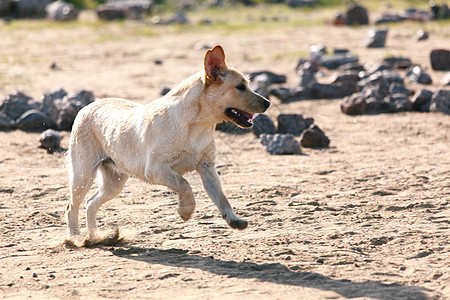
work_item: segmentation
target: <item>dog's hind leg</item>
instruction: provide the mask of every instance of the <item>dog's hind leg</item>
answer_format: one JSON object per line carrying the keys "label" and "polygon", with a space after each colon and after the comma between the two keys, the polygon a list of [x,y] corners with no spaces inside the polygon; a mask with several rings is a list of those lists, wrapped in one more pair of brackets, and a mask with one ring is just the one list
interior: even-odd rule
{"label": "dog's hind leg", "polygon": [[120,193],[123,189],[126,182],[128,178],[128,175],[124,173],[116,166],[112,160],[108,159],[101,162],[98,168],[100,172],[98,177],[99,181],[99,187],[97,191],[91,198],[86,201],[86,215],[87,227],[89,234],[95,234],[96,228],[96,217],[99,207],[106,202],[112,199]]}
{"label": "dog's hind leg", "polygon": [[96,169],[95,163],[91,162],[87,157],[82,158],[78,157],[71,148],[68,154],[69,180],[69,187],[70,197],[66,207],[66,218],[69,230],[71,236],[79,234],[79,217],[78,219],[80,205],[84,199],[92,184]]}

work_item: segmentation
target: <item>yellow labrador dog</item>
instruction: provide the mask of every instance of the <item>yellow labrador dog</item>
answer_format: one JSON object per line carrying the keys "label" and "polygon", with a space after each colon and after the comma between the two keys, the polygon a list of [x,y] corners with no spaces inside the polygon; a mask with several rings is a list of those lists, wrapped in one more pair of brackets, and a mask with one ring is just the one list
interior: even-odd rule
{"label": "yellow labrador dog", "polygon": [[186,79],[160,99],[144,105],[122,99],[106,99],[98,100],[82,109],[76,117],[71,134],[67,159],[69,174],[70,197],[66,209],[66,216],[70,235],[79,235],[79,208],[92,184],[94,177],[98,177],[99,187],[95,194],[86,201],[86,215],[88,234],[96,234],[96,214],[102,204],[118,195],[122,190],[129,176],[134,176],[148,183],[166,186],[178,193],[179,199],[178,212],[183,220],[188,220],[194,211],[195,203],[191,187],[181,175],[195,170],[200,174],[206,191],[220,211],[222,216],[232,228],[243,229],[247,227],[248,222],[237,217],[222,190],[221,183],[215,168],[215,146],[214,135],[215,125],[224,120],[231,121],[242,127],[252,127],[252,114],[265,112],[270,104],[268,100],[250,90],[245,76],[240,72],[227,66],[224,52],[221,46],[216,46],[205,54],[203,70]]}

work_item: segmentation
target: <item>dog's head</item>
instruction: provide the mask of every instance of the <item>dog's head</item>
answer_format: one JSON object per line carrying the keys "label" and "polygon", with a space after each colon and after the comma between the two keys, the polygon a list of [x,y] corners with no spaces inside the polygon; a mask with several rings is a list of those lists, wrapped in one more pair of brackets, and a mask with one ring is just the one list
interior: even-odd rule
{"label": "dog's head", "polygon": [[247,78],[240,72],[232,68],[228,67],[225,61],[225,55],[221,46],[218,45],[207,51],[204,60],[205,84],[205,91],[209,106],[214,106],[214,113],[222,120],[231,121],[242,127],[252,127],[252,122],[253,114],[265,112],[270,105],[270,103],[267,99],[252,91],[249,87]]}

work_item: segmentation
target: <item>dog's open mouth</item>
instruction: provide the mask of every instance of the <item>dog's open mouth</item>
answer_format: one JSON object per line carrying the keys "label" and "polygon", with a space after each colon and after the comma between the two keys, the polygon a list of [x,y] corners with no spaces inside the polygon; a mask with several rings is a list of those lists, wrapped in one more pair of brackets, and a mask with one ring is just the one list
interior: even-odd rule
{"label": "dog's open mouth", "polygon": [[234,108],[227,108],[225,112],[226,116],[230,118],[233,122],[242,127],[250,127],[254,124],[252,123],[253,115],[250,113],[248,113],[238,109]]}

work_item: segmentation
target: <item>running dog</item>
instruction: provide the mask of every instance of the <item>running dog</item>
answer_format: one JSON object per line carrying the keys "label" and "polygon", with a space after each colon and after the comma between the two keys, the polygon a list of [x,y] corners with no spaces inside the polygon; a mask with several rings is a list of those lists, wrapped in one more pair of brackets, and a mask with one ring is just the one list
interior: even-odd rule
{"label": "running dog", "polygon": [[92,184],[94,177],[97,177],[99,186],[95,194],[86,201],[86,218],[88,234],[96,234],[96,214],[101,205],[117,196],[122,190],[129,176],[134,176],[148,183],[166,186],[175,191],[179,195],[178,212],[183,220],[187,221],[195,210],[195,203],[191,186],[181,175],[195,170],[200,174],[205,190],[218,208],[222,216],[232,228],[245,229],[249,223],[236,215],[222,190],[221,183],[215,167],[215,146],[214,135],[215,125],[224,120],[231,121],[242,127],[251,127],[253,114],[265,112],[270,105],[268,100],[249,89],[248,80],[241,72],[226,65],[224,50],[218,45],[206,52],[204,59],[204,69],[186,79],[163,97],[145,105],[122,99],[112,98],[98,100],[82,109],[78,114],[74,122],[70,138],[67,160],[69,179],[70,198],[66,208],[66,217],[70,236],[79,235],[79,208]]}

